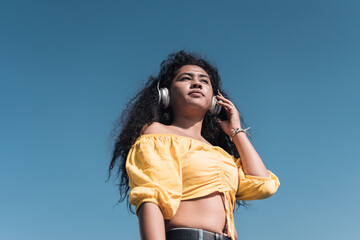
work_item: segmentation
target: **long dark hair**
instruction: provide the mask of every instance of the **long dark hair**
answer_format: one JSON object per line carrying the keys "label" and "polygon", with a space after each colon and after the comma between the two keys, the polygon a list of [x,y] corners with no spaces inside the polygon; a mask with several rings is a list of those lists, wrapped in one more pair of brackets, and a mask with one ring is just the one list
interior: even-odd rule
{"label": "long dark hair", "polygon": [[[226,92],[221,89],[221,80],[216,68],[198,55],[193,53],[188,53],[182,50],[178,52],[171,54],[161,63],[161,69],[158,76],[150,76],[145,85],[128,103],[115,124],[113,129],[114,143],[112,157],[108,171],[109,179],[114,169],[116,170],[116,176],[120,178],[118,186],[120,193],[120,198],[119,202],[122,202],[126,197],[129,210],[134,213],[129,202],[129,180],[125,166],[127,156],[130,149],[136,140],[140,135],[142,130],[145,125],[149,125],[154,122],[159,122],[166,125],[171,124],[173,118],[171,107],[164,109],[157,103],[159,97],[157,87],[158,82],[160,81],[160,88],[165,87],[169,89],[172,81],[181,67],[185,65],[197,65],[206,71],[210,78],[214,93],[216,96],[218,89],[224,97],[228,98]],[[232,155],[239,157],[236,147],[222,130],[217,122],[217,117],[224,119],[228,118],[223,108],[218,117],[209,112],[205,115],[201,133],[204,138],[213,145],[219,146]],[[247,205],[241,201],[237,201],[237,205]],[[241,119],[243,126],[246,126],[242,118]]]}

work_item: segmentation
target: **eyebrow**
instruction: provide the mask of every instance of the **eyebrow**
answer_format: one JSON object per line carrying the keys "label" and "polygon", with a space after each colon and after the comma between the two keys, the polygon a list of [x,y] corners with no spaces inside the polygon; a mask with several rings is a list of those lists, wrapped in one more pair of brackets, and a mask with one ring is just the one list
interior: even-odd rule
{"label": "eyebrow", "polygon": [[[179,75],[179,77],[183,75],[190,75],[192,77],[195,75],[192,73],[183,73]],[[201,74],[198,76],[203,77],[209,78],[209,76],[204,74]]]}

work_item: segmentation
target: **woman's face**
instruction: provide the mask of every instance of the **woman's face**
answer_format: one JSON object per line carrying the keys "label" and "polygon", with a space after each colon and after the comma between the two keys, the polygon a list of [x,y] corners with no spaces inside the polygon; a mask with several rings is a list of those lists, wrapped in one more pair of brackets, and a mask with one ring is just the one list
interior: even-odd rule
{"label": "woman's face", "polygon": [[204,69],[196,65],[185,65],[178,70],[178,72],[174,78],[170,87],[170,95],[171,105],[174,111],[181,108],[185,108],[191,110],[204,110],[201,112],[206,112],[210,107],[213,95],[213,90],[209,76]]}

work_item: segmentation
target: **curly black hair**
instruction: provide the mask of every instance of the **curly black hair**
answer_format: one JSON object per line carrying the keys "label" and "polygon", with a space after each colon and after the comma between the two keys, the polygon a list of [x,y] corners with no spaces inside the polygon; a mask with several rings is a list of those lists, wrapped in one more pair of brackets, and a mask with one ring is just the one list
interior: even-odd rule
{"label": "curly black hair", "polygon": [[[159,122],[166,125],[171,124],[173,116],[171,107],[164,109],[158,103],[159,96],[157,88],[158,81],[161,88],[165,87],[169,89],[172,81],[182,66],[189,65],[197,65],[206,71],[210,78],[215,96],[219,90],[224,97],[228,98],[226,92],[221,89],[221,80],[216,67],[215,67],[195,53],[188,53],[182,50],[171,54],[161,63],[161,69],[158,76],[150,76],[144,87],[130,100],[121,114],[113,129],[114,143],[112,157],[108,171],[109,179],[115,167],[116,171],[116,175],[119,179],[120,203],[126,198],[130,212],[135,213],[131,207],[129,200],[129,180],[125,166],[128,153],[133,144],[140,135],[144,126],[149,125],[154,122]],[[217,121],[217,117],[221,119],[228,119],[223,108],[218,117],[209,112],[204,117],[201,134],[209,142],[213,145],[221,147],[230,154],[239,157],[239,155],[235,145],[230,141],[228,136],[222,131]],[[242,201],[237,201],[237,205],[247,205]],[[242,117],[241,118],[242,125],[246,126]]]}

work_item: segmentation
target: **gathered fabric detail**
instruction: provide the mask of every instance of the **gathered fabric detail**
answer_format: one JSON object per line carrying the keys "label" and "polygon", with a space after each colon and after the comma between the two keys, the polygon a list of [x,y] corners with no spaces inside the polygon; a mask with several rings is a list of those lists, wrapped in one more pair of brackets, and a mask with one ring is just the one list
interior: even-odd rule
{"label": "gathered fabric detail", "polygon": [[232,193],[231,195],[229,191],[224,191],[223,193],[222,191],[222,196],[225,208],[226,215],[226,219],[224,233],[229,236],[232,240],[235,240],[235,227],[233,213],[234,212],[235,200],[234,196]]}

